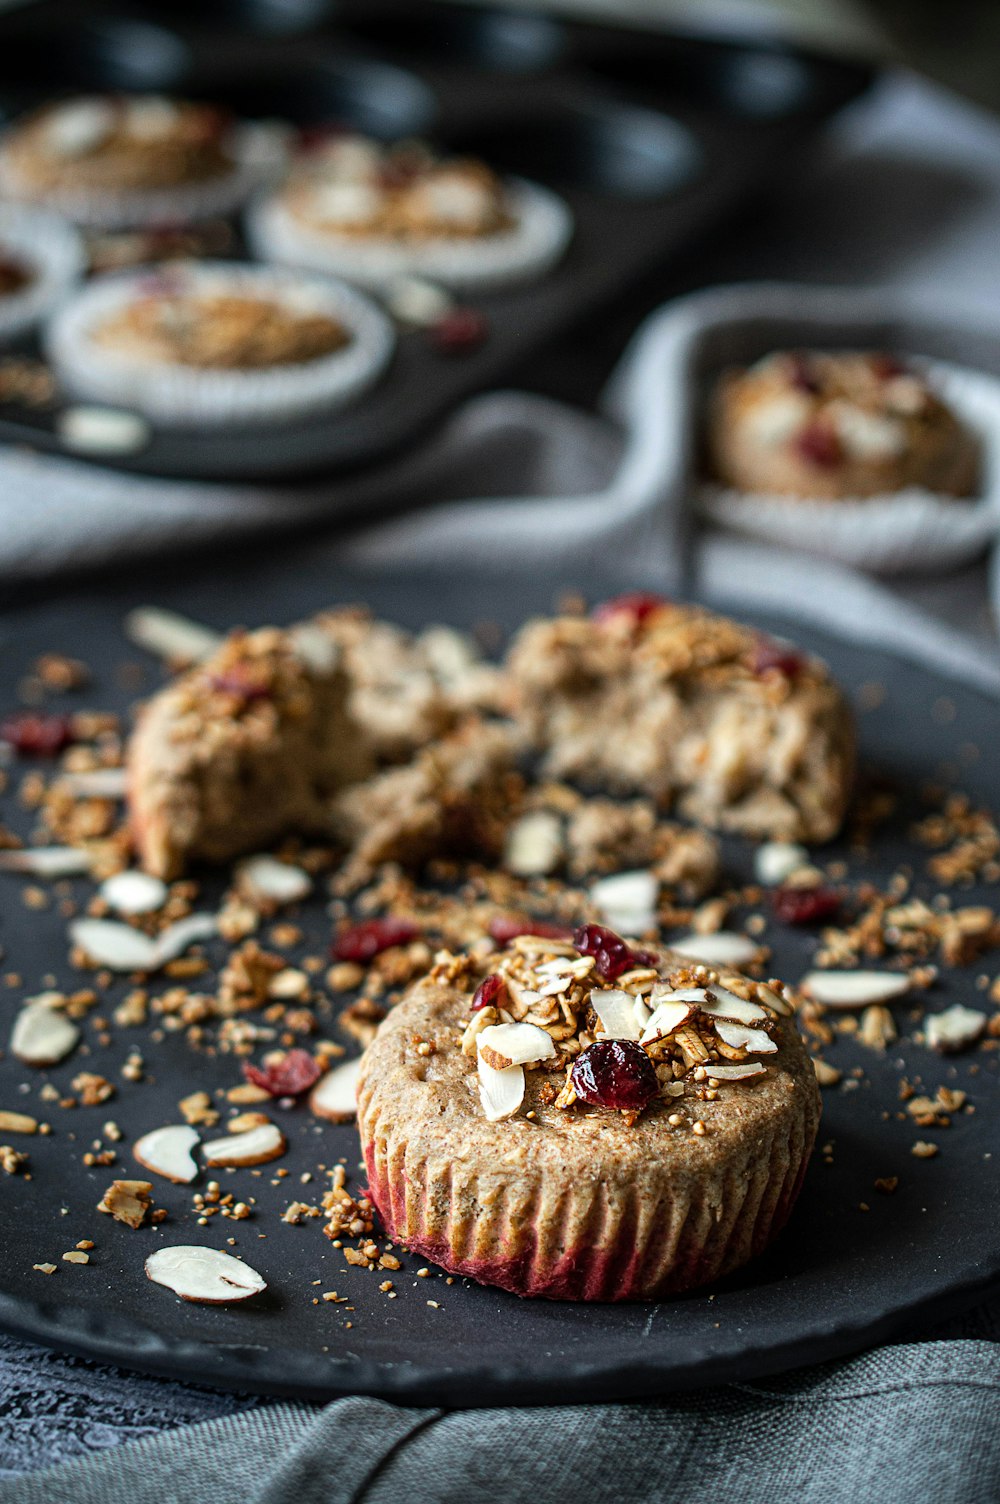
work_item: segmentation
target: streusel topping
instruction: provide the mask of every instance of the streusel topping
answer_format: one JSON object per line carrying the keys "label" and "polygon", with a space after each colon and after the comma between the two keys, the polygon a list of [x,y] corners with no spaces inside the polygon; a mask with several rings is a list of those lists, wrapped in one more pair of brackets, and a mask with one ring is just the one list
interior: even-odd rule
{"label": "streusel topping", "polygon": [[165,291],[136,300],[98,325],[92,336],[101,346],[149,361],[201,368],[243,370],[302,364],[324,357],[345,346],[351,338],[343,325],[325,313],[299,309],[278,299],[234,294],[202,294]]}

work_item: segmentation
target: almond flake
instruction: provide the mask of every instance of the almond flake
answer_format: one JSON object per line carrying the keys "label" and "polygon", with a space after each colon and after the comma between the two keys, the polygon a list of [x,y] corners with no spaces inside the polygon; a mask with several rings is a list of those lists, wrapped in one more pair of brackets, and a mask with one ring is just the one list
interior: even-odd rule
{"label": "almond flake", "polygon": [[138,1163],[147,1169],[175,1183],[187,1183],[193,1180],[199,1171],[190,1151],[199,1143],[199,1136],[193,1127],[181,1125],[170,1125],[149,1132],[138,1139],[133,1147],[133,1154]]}
{"label": "almond flake", "polygon": [[208,914],[192,914],[165,929],[155,940],[141,931],[121,922],[87,918],[76,920],[69,927],[70,938],[96,965],[123,972],[154,972],[179,956],[192,944],[217,933],[216,917]]}
{"label": "almond flake", "polygon": [[480,1054],[494,1070],[502,1072],[512,1066],[536,1062],[555,1056],[555,1045],[550,1035],[537,1025],[522,1022],[491,1025],[477,1035],[477,1047]]}
{"label": "almond flake", "polygon": [[200,1303],[219,1304],[244,1300],[267,1289],[265,1279],[247,1264],[223,1251],[192,1245],[179,1245],[158,1249],[145,1260],[145,1271],[150,1280],[171,1290],[183,1300]]}
{"label": "almond flake", "polygon": [[125,768],[116,767],[61,773],[54,786],[61,792],[79,798],[123,799],[126,795],[127,773]]}
{"label": "almond flake", "polygon": [[805,847],[795,843],[774,841],[765,843],[756,850],[754,861],[755,877],[764,885],[773,886],[782,884],[796,871],[809,863],[809,854]]}
{"label": "almond flake", "polygon": [[745,1047],[755,1053],[772,1053],[777,1051],[777,1044],[765,1031],[723,1021],[718,1019],[713,1021],[715,1029],[722,1041],[734,1048]]}
{"label": "almond flake", "polygon": [[117,873],[106,879],[99,888],[99,894],[116,913],[131,916],[143,915],[159,911],[167,901],[169,890],[161,879],[141,871],[132,870]]}
{"label": "almond flake", "polygon": [[941,1013],[928,1016],[925,1021],[925,1035],[928,1046],[944,1053],[957,1052],[969,1047],[977,1041],[986,1029],[988,1018],[984,1013],[957,1004]]}
{"label": "almond flake", "polygon": [[563,851],[562,823],[557,815],[549,811],[540,810],[528,813],[515,822],[508,831],[503,862],[507,870],[516,875],[525,877],[546,875],[554,870],[562,859]]}
{"label": "almond flake", "polygon": [[520,1107],[524,1096],[525,1078],[522,1066],[517,1064],[501,1070],[494,1069],[485,1061],[480,1053],[477,1062],[481,1105],[488,1121],[499,1121],[512,1117]]}
{"label": "almond flake", "polygon": [[202,1145],[202,1151],[207,1164],[211,1166],[252,1166],[268,1162],[281,1156],[287,1148],[286,1138],[275,1124],[268,1124],[245,1133],[218,1139]]}
{"label": "almond flake", "polygon": [[670,1036],[685,1024],[695,1014],[696,1004],[679,998],[673,1001],[665,1001],[655,1006],[641,1037],[640,1041],[644,1046]]}
{"label": "almond flake", "polygon": [[75,1047],[80,1037],[80,1030],[72,1020],[41,1001],[33,1001],[22,1008],[15,1020],[10,1039],[10,1047],[13,1054],[25,1064],[40,1067],[53,1066],[66,1058]]}
{"label": "almond flake", "polygon": [[848,971],[817,971],[809,973],[802,979],[800,986],[809,996],[826,1007],[847,1009],[860,1008],[875,1003],[883,1003],[902,996],[910,990],[910,979],[904,974],[875,971],[852,970]]}
{"label": "almond flake", "polygon": [[741,933],[725,931],[718,931],[711,934],[692,933],[668,942],[668,949],[686,958],[712,965],[717,964],[739,966],[748,963],[757,957],[761,948],[758,942]]}
{"label": "almond flake", "polygon": [[314,1087],[309,1098],[309,1108],[317,1116],[335,1123],[348,1122],[356,1116],[356,1095],[362,1056],[342,1062],[329,1071]]}
{"label": "almond flake", "polygon": [[125,618],[124,635],[135,645],[171,663],[180,666],[196,663],[210,656],[223,642],[222,636],[208,628],[173,612],[149,606],[134,609]]}
{"label": "almond flake", "polygon": [[706,1000],[700,1005],[701,1011],[708,1015],[747,1024],[752,1024],[766,1021],[768,1017],[766,1010],[758,1005],[738,997],[735,993],[718,984],[713,984],[707,994]]}
{"label": "almond flake", "polygon": [[0,1110],[0,1133],[10,1133],[32,1135],[36,1133],[38,1126],[37,1120],[29,1115],[13,1111]]}
{"label": "almond flake", "polygon": [[601,913],[603,920],[619,933],[633,934],[642,933],[656,925],[656,906],[659,894],[659,881],[653,872],[645,870],[625,872],[602,878],[592,884],[589,897]]}
{"label": "almond flake", "polygon": [[22,873],[38,877],[55,879],[87,874],[91,869],[94,860],[89,852],[75,847],[52,846],[5,850],[0,851],[0,872]]}
{"label": "almond flake", "polygon": [[590,1003],[597,1015],[600,1033],[606,1038],[638,1041],[642,1030],[635,1009],[636,999],[629,993],[618,990],[595,990],[590,993]]}
{"label": "almond flake", "polygon": [[718,1065],[714,1063],[706,1067],[710,1078],[714,1078],[721,1081],[738,1081],[748,1079],[765,1073],[766,1068],[761,1062],[753,1061],[748,1061],[725,1065]]}
{"label": "almond flake", "polygon": [[253,900],[282,905],[302,900],[311,892],[313,884],[310,875],[300,868],[280,861],[272,856],[261,854],[249,858],[239,864],[236,875],[238,886]]}

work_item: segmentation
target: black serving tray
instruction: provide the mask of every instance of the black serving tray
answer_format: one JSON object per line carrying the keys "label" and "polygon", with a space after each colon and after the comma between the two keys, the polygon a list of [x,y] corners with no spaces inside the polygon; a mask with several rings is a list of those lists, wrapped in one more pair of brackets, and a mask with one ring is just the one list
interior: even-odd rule
{"label": "black serving tray", "polygon": [[[93,1209],[111,1176],[130,1173],[129,1145],[140,1132],[175,1119],[180,1095],[240,1079],[234,1057],[200,1063],[175,1036],[145,1048],[148,1080],[136,1086],[118,1077],[126,1050],[145,1045],[145,1029],[124,1030],[105,1048],[86,1025],[90,1050],[43,1074],[0,1059],[0,1103],[52,1119],[53,1136],[26,1139],[33,1179],[0,1176],[0,1324],[54,1346],[184,1380],[317,1398],[364,1392],[410,1402],[471,1406],[613,1400],[739,1380],[845,1355],[971,1305],[1000,1280],[1000,1190],[994,1168],[1000,1052],[941,1058],[912,1041],[914,1025],[905,1002],[895,1009],[902,1040],[881,1057],[843,1037],[827,1055],[851,1084],[825,1092],[820,1144],[832,1144],[831,1164],[817,1153],[790,1224],[772,1250],[712,1290],[655,1304],[604,1306],[528,1301],[439,1274],[415,1278],[422,1261],[405,1255],[393,1302],[377,1290],[381,1276],[348,1267],[314,1222],[289,1227],[279,1217],[291,1198],[313,1199],[322,1187],[299,1185],[298,1173],[344,1157],[360,1184],[358,1137],[351,1127],[319,1126],[301,1105],[282,1114],[291,1176],[274,1186],[270,1173],[230,1172],[226,1187],[260,1198],[253,1221],[197,1226],[188,1188],[157,1181],[154,1197],[171,1215],[161,1228],[131,1232]],[[335,600],[367,598],[375,609],[413,625],[439,620],[513,628],[528,612],[551,607],[554,592],[578,582],[551,576],[543,587],[517,589],[509,580],[462,577],[386,581],[368,588],[331,568],[320,551],[245,551],[229,574],[166,565],[137,582],[113,578],[45,599],[34,596],[0,618],[0,708],[14,704],[17,683],[41,651],[65,651],[87,658],[99,675],[85,702],[124,710],[129,700],[116,670],[139,656],[123,642],[119,623],[129,607],[151,598],[223,628],[235,621],[293,620]],[[844,841],[827,852],[848,862],[852,878],[884,878],[915,851],[903,839],[924,782],[961,779],[974,798],[1000,804],[997,760],[968,750],[993,746],[995,704],[914,666],[804,631],[802,641],[824,654],[850,694],[880,682],[885,700],[861,715],[861,763],[867,775],[888,773],[901,790],[902,806],[866,858]],[[160,1243],[203,1241],[222,1248],[229,1237],[270,1283],[265,1297],[231,1309],[185,1305],[145,1280],[142,1260]],[[3,877],[0,925],[5,973],[19,973],[19,986],[0,986],[0,1038],[5,1035],[22,996],[80,976],[67,970],[65,918],[21,906],[18,878]],[[967,1089],[975,1112],[957,1114],[948,1131],[920,1129],[901,1115],[901,1076],[932,1093],[939,1084]],[[81,1068],[118,1080],[118,1097],[105,1107],[60,1111],[37,1097],[42,1078],[64,1091]],[[817,936],[770,923],[774,973],[795,981],[808,969]],[[974,980],[983,963],[949,975],[928,996],[928,1006],[985,1005]],[[81,1156],[111,1116],[125,1132],[115,1169],[85,1169]],[[317,898],[300,915],[312,952],[324,945],[330,924]],[[745,879],[753,861],[748,842],[726,842],[727,871]],[[59,1256],[83,1237],[96,1242],[88,1268],[63,1265]],[[9,793],[0,815],[25,829],[30,819]],[[916,1138],[933,1138],[941,1147],[937,1159],[912,1158]],[[327,1289],[346,1295],[353,1309],[311,1302]],[[894,1196],[880,1196],[873,1182],[894,1175],[901,1181]],[[159,682],[159,666],[145,661],[144,692]],[[31,1267],[48,1259],[60,1266],[50,1278]],[[915,858],[916,893],[924,891],[923,862]],[[210,907],[218,890],[208,883],[202,899]],[[961,903],[992,900],[962,891]]]}
{"label": "black serving tray", "polygon": [[[0,17],[0,112],[7,118],[54,95],[84,90],[158,90],[217,100],[252,118],[281,117],[305,128],[339,123],[385,139],[421,135],[447,148],[481,153],[490,163],[552,187],[570,204],[575,220],[575,237],[564,261],[538,282],[474,298],[491,330],[485,344],[465,354],[441,354],[422,331],[401,333],[393,364],[378,386],[341,414],[278,427],[211,431],[161,429],[136,453],[99,461],[154,475],[229,480],[284,480],[357,470],[400,451],[428,433],[468,394],[515,379],[530,382],[532,364],[564,334],[595,319],[637,286],[655,281],[661,299],[672,271],[706,234],[781,179],[794,152],[871,83],[871,68],[770,43],[746,44],[612,27],[522,11],[466,7],[433,0],[344,0],[334,8],[321,0],[167,0],[135,6],[79,0],[42,0],[28,11]],[[0,408],[0,440],[61,453],[57,406],[38,411],[8,403]]]}

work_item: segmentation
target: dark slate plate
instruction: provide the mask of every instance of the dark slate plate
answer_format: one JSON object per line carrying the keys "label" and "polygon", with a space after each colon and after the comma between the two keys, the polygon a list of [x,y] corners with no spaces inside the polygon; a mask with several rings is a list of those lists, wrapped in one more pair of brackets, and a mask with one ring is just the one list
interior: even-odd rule
{"label": "dark slate plate", "polygon": [[[156,1184],[156,1200],[172,1214],[160,1230],[129,1231],[93,1210],[112,1173],[130,1174],[127,1141],[118,1171],[84,1169],[79,1158],[112,1116],[132,1140],[143,1130],[176,1119],[176,1101],[186,1091],[238,1079],[236,1061],[204,1066],[176,1041],[145,1050],[151,1080],[139,1088],[122,1082],[117,1100],[104,1108],[43,1111],[58,1131],[28,1141],[33,1179],[4,1177],[0,1189],[4,1234],[0,1264],[0,1322],[13,1331],[80,1353],[182,1379],[311,1397],[367,1392],[402,1400],[467,1405],[622,1399],[690,1385],[742,1380],[851,1352],[973,1303],[1000,1277],[1000,1193],[993,1163],[998,1085],[998,1055],[978,1053],[947,1061],[906,1039],[882,1058],[842,1040],[830,1054],[839,1067],[865,1069],[856,1086],[825,1093],[821,1143],[834,1143],[832,1166],[816,1157],[792,1223],[772,1251],[717,1289],[660,1304],[610,1307],[530,1303],[437,1274],[418,1280],[413,1258],[394,1279],[400,1298],[390,1302],[377,1289],[380,1276],[348,1268],[314,1223],[288,1227],[278,1219],[290,1199],[318,1197],[321,1184],[300,1185],[299,1174],[344,1157],[352,1171],[359,1155],[353,1129],[318,1127],[302,1107],[286,1113],[288,1179],[231,1171],[234,1190],[260,1198],[254,1220],[197,1227],[190,1214],[190,1189]],[[331,572],[321,558],[244,556],[225,582],[208,570],[173,579],[170,572],[24,605],[0,620],[0,705],[10,704],[18,678],[41,649],[79,653],[102,671],[94,703],[125,705],[112,668],[126,656],[118,625],[127,606],[151,598],[215,623],[292,619],[331,601],[366,596],[376,608],[415,624],[433,618],[468,623],[490,617],[508,626],[553,600],[553,583],[515,594],[501,581],[414,582],[368,590]],[[998,775],[986,754],[997,718],[995,704],[913,667],[806,633],[853,692],[873,681],[885,685],[884,703],[861,716],[864,766],[891,775],[902,789],[903,809],[866,864],[843,848],[853,875],[885,876],[914,852],[903,838],[922,783],[929,778],[959,781],[976,797],[998,800]],[[264,1299],[230,1309],[186,1306],[144,1279],[142,1260],[160,1242],[199,1241],[222,1247],[227,1236],[270,1283]],[[39,990],[48,974],[68,983],[63,923],[53,912],[29,915],[19,900],[19,879],[3,878],[0,926],[4,971],[22,974],[23,987],[0,991],[4,1031],[21,995]],[[966,1087],[976,1112],[957,1115],[948,1131],[918,1130],[896,1116],[902,1074],[932,1090],[941,1084]],[[143,1041],[134,1029],[46,1074],[63,1090],[85,1064],[115,1078],[126,1049]],[[772,925],[773,971],[794,981],[806,970],[814,939]],[[0,1060],[0,1105],[38,1111],[38,1074]],[[980,1000],[973,967],[934,988],[930,1007]],[[85,1236],[97,1242],[89,1268],[64,1265],[59,1256]],[[734,841],[726,849],[731,872],[750,872],[750,848]],[[917,1161],[909,1150],[919,1136],[941,1144],[938,1158]],[[317,903],[305,920],[317,943],[326,929]],[[315,1295],[333,1288],[351,1305],[311,1304]],[[874,1191],[876,1177],[900,1176],[894,1197]],[[61,1266],[49,1279],[31,1269],[47,1259]],[[896,1014],[903,1036],[913,1028],[905,1005]]]}

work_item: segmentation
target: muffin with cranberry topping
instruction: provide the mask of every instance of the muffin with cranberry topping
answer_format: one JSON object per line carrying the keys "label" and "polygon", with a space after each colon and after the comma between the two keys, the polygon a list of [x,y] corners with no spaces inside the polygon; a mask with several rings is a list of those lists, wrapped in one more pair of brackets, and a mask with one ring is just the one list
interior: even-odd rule
{"label": "muffin with cranberry topping", "polygon": [[532,620],[517,634],[507,658],[513,709],[529,740],[541,751],[545,772],[622,793],[643,792],[699,823],[761,837],[814,841],[833,837],[844,818],[853,775],[853,720],[845,699],[819,660],[736,622],[697,607],[666,602],[654,596],[630,595],[606,603],[590,614]]}
{"label": "muffin with cranberry topping", "polygon": [[78,397],[134,408],[161,424],[215,425],[281,421],[335,408],[353,399],[379,376],[392,350],[392,329],[381,311],[351,288],[324,279],[268,268],[215,263],[118,274],[96,279],[53,319],[47,334],[48,351],[61,383]]}
{"label": "muffin with cranberry topping", "polygon": [[888,354],[803,351],[771,354],[747,369],[726,372],[717,383],[710,408],[707,439],[712,474],[725,485],[749,494],[835,501],[883,496],[915,486],[945,496],[967,496],[977,483],[978,441],[921,373]]}
{"label": "muffin with cranberry topping", "polygon": [[558,197],[532,183],[503,179],[477,159],[440,157],[418,142],[384,146],[363,136],[332,137],[302,154],[283,188],[251,210],[248,230],[256,250],[263,258],[335,273],[366,286],[382,286],[401,276],[417,273],[452,287],[480,288],[541,276],[563,253],[571,232],[570,212]]}
{"label": "muffin with cranberry topping", "polygon": [[0,209],[0,342],[7,344],[26,335],[59,304],[83,273],[85,258],[83,243],[74,229],[59,217],[44,210],[4,204]]}
{"label": "muffin with cranberry topping", "polygon": [[234,121],[226,112],[214,106],[150,95],[81,96],[49,105],[13,123],[0,141],[0,191],[8,198],[45,205],[88,227],[121,228],[159,223],[179,223],[235,211],[252,191],[275,177],[284,163],[284,149],[274,131]]}
{"label": "muffin with cranberry topping", "polygon": [[716,1280],[763,1252],[787,1220],[803,1179],[821,1115],[816,1081],[781,983],[759,984],[738,973],[695,965],[669,952],[642,952],[608,931],[589,924],[565,942],[523,934],[492,956],[443,957],[388,1016],[362,1060],[357,1115],[372,1196],[391,1237],[448,1270],[525,1296],[598,1301],[657,1299]]}

